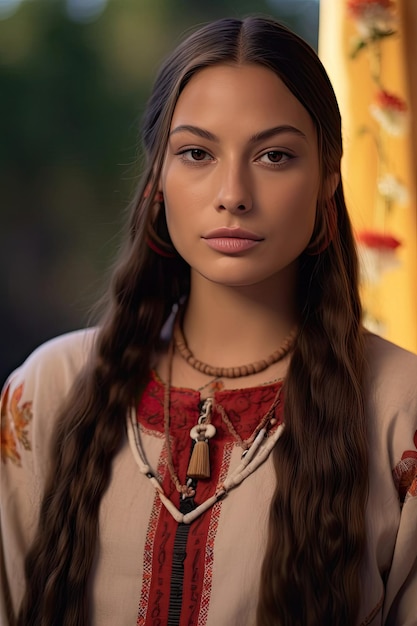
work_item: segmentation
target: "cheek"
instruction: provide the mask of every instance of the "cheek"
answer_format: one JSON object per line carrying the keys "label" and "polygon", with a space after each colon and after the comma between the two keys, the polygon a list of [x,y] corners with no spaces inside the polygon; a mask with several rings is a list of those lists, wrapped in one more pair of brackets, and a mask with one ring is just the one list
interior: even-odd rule
{"label": "cheek", "polygon": [[165,166],[162,173],[161,180],[161,186],[164,196],[166,220],[169,232],[172,240],[175,243],[173,238],[175,234],[176,224],[180,225],[185,218],[186,208],[187,204],[184,200],[184,188],[176,176],[172,175],[169,168]]}
{"label": "cheek", "polygon": [[199,222],[205,208],[210,205],[210,186],[201,182],[197,185],[191,185],[189,181],[190,176],[185,176],[182,170],[172,166],[166,168],[161,179],[161,186],[163,190],[165,201],[165,209],[168,228],[173,243],[180,241],[191,234],[194,230],[199,228]]}
{"label": "cheek", "polygon": [[309,241],[314,228],[317,206],[319,184],[315,179],[307,181],[301,178],[293,180],[290,184],[281,186],[275,195],[276,219],[277,228],[293,238],[307,239]]}
{"label": "cheek", "polygon": [[190,236],[192,232],[193,223],[192,216],[192,211],[189,199],[184,191],[182,187],[169,186],[165,195],[165,211],[168,230],[170,237],[176,249],[181,254],[183,245]]}
{"label": "cheek", "polygon": [[315,223],[317,208],[317,193],[312,193],[300,198],[297,206],[299,210],[295,209],[293,214],[294,228],[298,229],[303,236],[309,240],[313,232]]}
{"label": "cheek", "polygon": [[213,193],[213,186],[207,173],[198,175],[196,172],[184,172],[185,166],[178,167],[172,165],[167,170],[162,180],[162,186],[166,200],[169,204],[172,210],[180,213],[189,210],[194,207],[198,207],[205,206],[210,203],[211,194]]}

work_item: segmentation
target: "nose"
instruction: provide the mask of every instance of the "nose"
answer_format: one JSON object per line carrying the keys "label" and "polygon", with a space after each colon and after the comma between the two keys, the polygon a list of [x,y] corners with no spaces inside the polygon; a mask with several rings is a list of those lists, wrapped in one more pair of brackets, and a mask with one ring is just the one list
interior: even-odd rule
{"label": "nose", "polygon": [[219,176],[217,190],[217,194],[215,202],[215,207],[217,211],[221,211],[225,210],[234,214],[239,214],[249,212],[253,206],[250,179],[249,173],[244,168],[237,165],[232,166],[228,165],[218,171]]}

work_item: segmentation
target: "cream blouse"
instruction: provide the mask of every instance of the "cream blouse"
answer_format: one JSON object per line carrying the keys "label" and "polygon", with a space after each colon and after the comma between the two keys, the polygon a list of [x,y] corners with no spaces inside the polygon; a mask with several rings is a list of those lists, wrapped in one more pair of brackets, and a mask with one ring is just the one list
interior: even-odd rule
{"label": "cream blouse", "polygon": [[[367,507],[367,546],[361,580],[362,603],[358,625],[417,626],[417,357],[373,335],[367,338],[369,447],[369,497]],[[44,344],[10,377],[3,393],[1,416],[1,525],[2,561],[0,625],[12,626],[24,589],[23,560],[34,533],[45,480],[50,461],[48,454],[50,437],[57,409],[87,358],[94,338],[94,331],[87,330],[68,334]],[[178,526],[162,506],[151,483],[140,471],[127,438],[113,462],[112,479],[101,503],[96,561],[92,574],[92,626],[166,625],[174,591],[168,587],[173,579],[172,549]],[[186,565],[182,591],[181,623],[196,626],[252,626],[255,622],[260,572],[266,539],[268,511],[275,481],[272,459],[268,458],[252,475],[191,525],[187,542],[197,567]],[[139,406],[138,413],[143,449],[167,490],[171,481],[167,471],[166,452],[160,421]],[[226,434],[223,443],[216,451],[217,478],[226,478],[241,461],[241,449]],[[196,410],[196,392],[176,389],[178,403],[190,403],[190,411]],[[154,376],[149,392],[157,408],[160,401],[160,383]],[[271,386],[262,400],[267,407],[277,388]],[[225,391],[222,403],[232,402]]]}

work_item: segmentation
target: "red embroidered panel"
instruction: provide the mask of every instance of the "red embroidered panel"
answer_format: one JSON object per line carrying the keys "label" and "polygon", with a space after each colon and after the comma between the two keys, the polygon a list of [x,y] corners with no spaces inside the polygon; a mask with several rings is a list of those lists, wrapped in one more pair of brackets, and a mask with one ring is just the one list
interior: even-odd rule
{"label": "red embroidered panel", "polygon": [[[238,390],[216,391],[212,420],[216,428],[216,435],[210,442],[210,454],[211,476],[209,480],[199,480],[194,501],[199,504],[213,495],[219,482],[223,481],[227,475],[232,450],[235,442],[215,408],[216,402],[221,404],[242,439],[249,438],[263,416],[269,408],[281,382],[265,386]],[[156,496],[147,534],[144,558],[144,573],[137,624],[141,626],[153,626],[166,623],[170,603],[172,558],[175,537],[178,525]],[[222,502],[219,502],[191,524],[187,538],[182,597],[181,624],[204,626],[207,620],[210,598],[215,539]],[[185,481],[191,447],[190,430],[198,422],[200,395],[197,391],[172,387],[170,402],[170,424],[171,448],[174,466],[181,482]],[[153,374],[142,397],[138,410],[140,426],[148,433],[153,430],[160,437],[163,432],[163,401],[164,387],[159,379]],[[166,466],[166,452],[165,446],[159,462],[158,471],[166,494],[178,508],[181,497],[173,484]],[[282,407],[281,402],[276,409],[276,417],[281,421]]]}

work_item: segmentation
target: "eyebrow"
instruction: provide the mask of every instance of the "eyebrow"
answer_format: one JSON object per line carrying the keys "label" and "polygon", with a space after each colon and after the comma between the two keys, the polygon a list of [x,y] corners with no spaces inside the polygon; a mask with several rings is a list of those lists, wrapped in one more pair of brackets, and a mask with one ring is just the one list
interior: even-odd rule
{"label": "eyebrow", "polygon": [[[307,139],[306,135],[299,129],[291,125],[279,125],[256,133],[250,137],[249,142],[254,143],[268,139],[279,134],[290,133],[305,139]],[[170,132],[170,136],[182,132],[188,132],[197,136],[214,142],[219,143],[219,139],[216,135],[205,129],[192,125],[179,125]]]}

